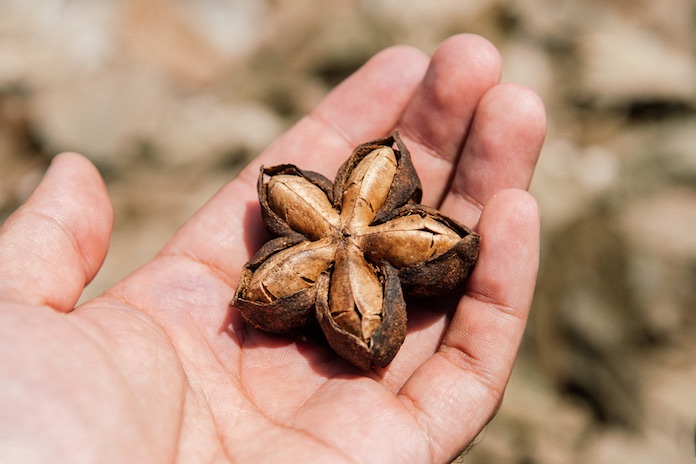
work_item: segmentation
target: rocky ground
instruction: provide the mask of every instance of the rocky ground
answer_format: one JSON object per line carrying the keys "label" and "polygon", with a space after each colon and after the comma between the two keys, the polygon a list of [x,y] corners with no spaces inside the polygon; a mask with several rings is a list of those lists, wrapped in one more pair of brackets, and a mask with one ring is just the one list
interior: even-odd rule
{"label": "rocky ground", "polygon": [[472,463],[614,463],[695,462],[696,448],[696,81],[696,4],[690,0],[501,0],[420,2],[415,0],[292,0],[111,0],[0,0],[0,219],[6,217],[34,189],[52,155],[65,149],[81,152],[94,161],[104,175],[115,206],[116,224],[110,255],[85,297],[95,294],[151,257],[172,232],[245,164],[316,103],[331,88],[381,48],[398,43],[413,44],[431,53],[446,36],[459,32],[481,33],[498,46],[505,59],[504,79],[532,86],[546,102],[551,127],[532,189],[543,210],[542,268],[529,329],[502,409],[461,460]]}

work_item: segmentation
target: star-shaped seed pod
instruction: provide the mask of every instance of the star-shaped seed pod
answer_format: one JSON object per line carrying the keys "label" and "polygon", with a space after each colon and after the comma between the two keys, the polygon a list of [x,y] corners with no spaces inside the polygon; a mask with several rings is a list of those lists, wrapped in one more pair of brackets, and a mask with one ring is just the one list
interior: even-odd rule
{"label": "star-shaped seed pod", "polygon": [[302,170],[290,164],[261,169],[258,184],[258,194],[265,226],[276,238],[266,243],[244,267],[232,304],[249,324],[269,332],[286,333],[301,327],[316,317],[330,346],[341,356],[360,368],[384,367],[391,362],[405,339],[407,321],[404,294],[426,297],[443,296],[462,287],[477,259],[480,236],[467,227],[429,207],[419,204],[422,193],[420,182],[407,149],[396,131],[391,136],[359,145],[340,169],[334,183],[318,173]]}

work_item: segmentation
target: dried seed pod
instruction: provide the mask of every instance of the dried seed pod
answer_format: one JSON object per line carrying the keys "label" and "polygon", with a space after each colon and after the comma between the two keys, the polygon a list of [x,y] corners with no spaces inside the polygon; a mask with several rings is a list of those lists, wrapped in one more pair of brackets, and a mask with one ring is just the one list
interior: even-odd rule
{"label": "dried seed pod", "polygon": [[343,165],[339,168],[334,185],[334,200],[338,207],[341,208],[344,194],[348,180],[358,164],[366,157],[375,150],[379,150],[385,147],[391,147],[396,143],[396,147],[393,152],[397,161],[395,176],[383,180],[384,183],[391,182],[388,194],[380,209],[375,212],[374,221],[379,221],[395,209],[409,202],[420,202],[422,191],[419,178],[411,161],[410,154],[396,130],[391,136],[368,142],[357,147]]}
{"label": "dried seed pod", "polygon": [[276,175],[271,178],[266,187],[269,207],[273,211],[288,224],[291,229],[305,235],[312,241],[328,235],[339,226],[339,216],[324,192],[318,187],[302,177],[289,175]]}
{"label": "dried seed pod", "polygon": [[336,251],[336,245],[333,238],[329,237],[314,242],[303,241],[289,248],[283,249],[262,262],[253,274],[249,282],[245,295],[249,300],[270,303],[313,286],[320,274],[324,272],[333,262]]}
{"label": "dried seed pod", "polygon": [[[376,367],[386,367],[397,353],[405,338],[407,325],[406,316],[406,308],[396,270],[387,263],[375,273],[370,284],[370,296],[361,296],[361,287],[352,287],[358,279],[345,278],[350,271],[343,270],[342,275],[321,275],[317,283],[317,293],[316,316],[331,347],[341,356],[362,369],[368,369]],[[364,301],[358,303],[352,300],[346,293],[355,294]],[[369,317],[367,323],[352,315],[362,315],[364,311]],[[339,284],[334,284],[334,279],[339,280]],[[363,265],[357,265],[358,270]],[[348,257],[343,258],[350,261]]]}
{"label": "dried seed pod", "polygon": [[397,167],[396,157],[393,150],[388,147],[374,149],[358,163],[351,173],[343,190],[342,199],[341,219],[343,227],[350,229],[368,224],[374,220],[376,214],[383,206],[389,192]]}
{"label": "dried seed pod", "polygon": [[369,339],[374,331],[381,321],[382,309],[382,286],[371,265],[365,261],[359,249],[350,243],[347,247],[343,247],[337,252],[329,290],[329,306],[332,318],[345,330],[365,340]]}
{"label": "dried seed pod", "polygon": [[[305,231],[295,230],[287,221],[286,215],[290,212],[290,217],[294,220],[301,220],[296,217],[307,213],[310,208],[300,203],[303,193],[310,192],[314,199],[315,203],[320,205],[321,211],[309,212],[316,217],[321,217],[328,213],[324,208],[317,189],[321,191],[328,200],[329,204],[333,204],[332,199],[333,184],[323,176],[314,172],[301,170],[293,165],[280,165],[269,168],[261,167],[257,187],[258,195],[265,226],[272,233],[278,236],[291,235],[299,233],[306,235],[306,231],[315,235],[320,234],[311,232],[311,223],[306,225]],[[282,176],[295,179],[294,184],[297,190],[301,192],[295,196],[289,195],[283,200],[275,199],[273,208],[269,201],[269,185],[275,176]],[[331,222],[330,218],[324,216],[325,220]],[[339,213],[335,212],[336,220]],[[267,182],[266,177],[270,178]]]}
{"label": "dried seed pod", "polygon": [[258,184],[259,199],[264,222],[269,231],[280,237],[267,243],[243,269],[241,279],[232,303],[247,321],[257,327],[274,332],[287,332],[307,323],[314,316],[318,321],[331,347],[340,355],[355,365],[365,369],[389,364],[403,342],[406,332],[406,314],[403,293],[425,296],[444,295],[461,286],[477,260],[479,236],[468,228],[430,208],[417,204],[421,197],[420,182],[410,159],[410,154],[395,131],[391,136],[358,146],[339,170],[334,183],[319,174],[289,165],[261,168]]}
{"label": "dried seed pod", "polygon": [[408,204],[397,210],[384,219],[383,223],[361,229],[359,236],[360,245],[372,261],[386,260],[399,270],[400,279],[406,293],[410,295],[425,296],[439,296],[452,292],[465,281],[478,256],[479,236],[470,229],[454,220],[443,215],[436,210],[422,205]]}
{"label": "dried seed pod", "polygon": [[270,332],[281,333],[287,333],[306,324],[311,319],[315,298],[316,286],[308,286],[292,294],[278,295],[277,299],[270,298],[265,295],[260,296],[257,290],[250,290],[254,279],[259,280],[255,275],[257,270],[267,263],[272,262],[274,256],[299,244],[307,243],[304,237],[298,234],[287,237],[280,237],[265,244],[243,268],[241,278],[231,304],[235,306],[243,318],[254,326]]}
{"label": "dried seed pod", "polygon": [[385,223],[362,229],[359,238],[359,243],[373,261],[388,260],[395,268],[402,268],[412,266],[432,259],[442,254],[454,246],[462,237],[453,230],[429,216],[423,216],[416,214],[412,214],[392,219]]}

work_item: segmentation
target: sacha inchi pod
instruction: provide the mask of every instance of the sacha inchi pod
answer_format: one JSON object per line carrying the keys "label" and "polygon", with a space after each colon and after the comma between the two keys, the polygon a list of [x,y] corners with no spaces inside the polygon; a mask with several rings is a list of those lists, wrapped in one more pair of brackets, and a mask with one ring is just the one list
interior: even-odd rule
{"label": "sacha inchi pod", "polygon": [[270,332],[285,333],[295,330],[316,317],[333,351],[362,369],[388,366],[405,339],[407,322],[404,294],[431,297],[441,296],[461,288],[477,260],[480,236],[467,227],[429,207],[419,204],[422,193],[420,182],[407,149],[396,131],[391,136],[359,145],[340,168],[333,183],[319,173],[302,170],[291,164],[261,169],[258,182],[258,194],[265,226],[276,238],[266,243],[246,265],[232,302],[246,321],[256,327]]}

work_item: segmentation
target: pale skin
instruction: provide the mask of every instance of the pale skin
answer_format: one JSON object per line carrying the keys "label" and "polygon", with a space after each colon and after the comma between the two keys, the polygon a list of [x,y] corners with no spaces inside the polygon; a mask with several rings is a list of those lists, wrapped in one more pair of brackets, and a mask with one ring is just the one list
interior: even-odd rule
{"label": "pale skin", "polygon": [[[540,98],[522,85],[500,84],[501,58],[492,45],[478,36],[460,35],[446,40],[430,58],[410,47],[395,47],[380,53],[331,93],[321,104],[249,165],[181,228],[153,260],[94,300],[75,306],[86,284],[94,277],[106,255],[114,214],[98,171],[84,158],[73,153],[57,156],[36,192],[0,227],[0,456],[12,462],[145,462],[149,463],[254,462],[447,462],[465,448],[492,418],[501,403],[524,330],[536,280],[539,248],[539,214],[535,200],[526,192],[545,136],[546,118]],[[389,368],[372,372],[357,371],[314,338],[270,335],[247,327],[229,304],[243,266],[266,237],[259,213],[255,187],[259,165],[291,163],[332,177],[356,145],[389,133],[397,127],[412,156],[424,188],[423,202],[477,230],[483,236],[478,263],[456,308],[410,311],[407,339]]]}

